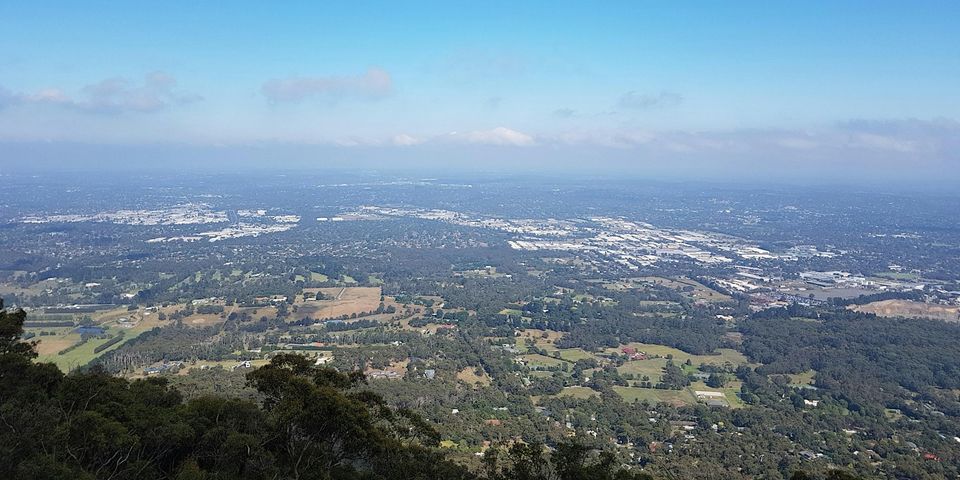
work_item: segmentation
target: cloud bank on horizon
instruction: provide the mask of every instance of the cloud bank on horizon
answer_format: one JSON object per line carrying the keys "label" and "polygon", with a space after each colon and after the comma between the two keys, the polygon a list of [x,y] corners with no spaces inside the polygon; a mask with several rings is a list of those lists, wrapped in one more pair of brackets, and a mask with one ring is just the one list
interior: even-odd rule
{"label": "cloud bank on horizon", "polygon": [[477,162],[481,153],[491,155],[490,165],[521,166],[578,165],[582,162],[624,170],[683,165],[689,170],[750,169],[764,171],[806,168],[827,174],[878,169],[895,178],[896,171],[960,179],[960,97],[954,90],[960,82],[960,4],[939,2],[846,4],[818,2],[795,6],[748,2],[732,5],[555,4],[534,2],[458,6],[429,2],[412,7],[390,4],[268,6],[252,3],[230,9],[174,1],[164,6],[9,4],[0,6],[0,17],[17,19],[0,33],[0,151],[17,152],[0,162],[29,162],[29,144],[49,143],[159,148],[206,147],[254,148],[270,161],[270,150],[297,147],[343,150],[338,155],[415,165],[437,155]]}

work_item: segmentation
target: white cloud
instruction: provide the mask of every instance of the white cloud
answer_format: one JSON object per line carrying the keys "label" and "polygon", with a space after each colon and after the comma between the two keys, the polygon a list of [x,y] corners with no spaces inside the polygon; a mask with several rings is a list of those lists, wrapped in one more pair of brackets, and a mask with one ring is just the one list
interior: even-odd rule
{"label": "white cloud", "polygon": [[374,67],[369,69],[361,75],[349,76],[321,76],[293,77],[282,79],[270,79],[261,86],[261,93],[272,102],[299,102],[312,97],[321,97],[331,100],[339,100],[347,97],[370,99],[375,99],[389,96],[393,91],[393,83],[391,75],[383,69]]}
{"label": "white cloud", "polygon": [[857,158],[912,159],[921,157],[930,158],[960,158],[960,122],[940,119],[931,121],[911,120],[876,122],[860,121],[848,122],[835,126],[806,129],[747,129],[700,131],[672,130],[575,130],[538,137],[538,143],[546,145],[552,144],[580,147],[600,147],[641,150],[647,152],[670,152],[675,153],[732,156],[765,156],[769,158],[851,158]]}
{"label": "white cloud", "polygon": [[23,96],[23,100],[27,103],[43,103],[68,105],[73,102],[62,90],[54,88],[47,88],[31,94],[27,94]]}
{"label": "white cloud", "polygon": [[480,130],[460,133],[454,132],[448,135],[447,138],[452,141],[472,144],[507,146],[531,146],[536,144],[535,139],[530,135],[504,127],[497,127],[490,130]]}
{"label": "white cloud", "polygon": [[695,156],[718,159],[751,158],[776,163],[781,160],[796,159],[835,159],[852,162],[882,159],[891,161],[924,158],[960,158],[960,123],[948,121],[913,121],[903,124],[884,124],[882,128],[853,123],[807,129],[747,129],[695,131],[689,130],[627,129],[578,129],[534,135],[502,126],[485,130],[457,131],[445,134],[413,133],[404,132],[382,136],[353,136],[322,139],[314,138],[309,142],[344,147],[445,147],[492,146],[525,148],[544,147],[559,153],[566,148],[578,151],[594,148],[659,155]]}
{"label": "white cloud", "polygon": [[180,92],[175,90],[177,81],[171,76],[163,72],[154,72],[145,76],[142,86],[123,78],[110,78],[83,88],[83,92],[86,96],[85,100],[71,102],[71,106],[82,110],[99,113],[148,112],[153,112],[161,110],[173,105],[180,105],[200,100],[199,96]]}
{"label": "white cloud", "polygon": [[421,144],[424,140],[405,134],[399,134],[394,136],[391,140],[391,144],[398,146],[412,146]]}
{"label": "white cloud", "polygon": [[82,88],[79,95],[72,97],[59,88],[47,88],[31,93],[16,93],[0,89],[0,107],[18,105],[54,105],[90,113],[113,114],[132,112],[144,113],[155,112],[176,105],[180,105],[200,100],[199,96],[182,92],[176,89],[176,80],[171,76],[162,72],[153,72],[145,76],[142,83],[133,82],[127,79],[119,77],[108,78]]}
{"label": "white cloud", "polygon": [[426,146],[449,146],[484,145],[526,147],[538,144],[533,137],[524,133],[504,127],[498,127],[490,130],[480,130],[464,132],[454,132],[438,135],[414,135],[402,133],[387,137],[372,137],[350,136],[320,141],[319,144],[327,144],[342,147],[403,147]]}

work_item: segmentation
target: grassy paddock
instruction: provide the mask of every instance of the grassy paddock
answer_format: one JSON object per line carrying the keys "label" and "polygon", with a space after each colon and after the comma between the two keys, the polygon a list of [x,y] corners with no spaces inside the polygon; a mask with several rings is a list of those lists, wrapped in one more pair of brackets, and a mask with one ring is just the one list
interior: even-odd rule
{"label": "grassy paddock", "polygon": [[635,401],[646,401],[652,404],[661,403],[671,404],[677,406],[691,405],[697,401],[690,390],[666,390],[617,386],[612,387],[623,399],[626,403],[632,403]]}

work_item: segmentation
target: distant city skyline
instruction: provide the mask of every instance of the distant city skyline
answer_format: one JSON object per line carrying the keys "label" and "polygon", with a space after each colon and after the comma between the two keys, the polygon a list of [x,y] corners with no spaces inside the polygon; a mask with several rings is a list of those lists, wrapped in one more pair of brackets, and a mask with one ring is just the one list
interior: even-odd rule
{"label": "distant city skyline", "polygon": [[235,2],[228,4],[57,2],[11,2],[0,6],[0,160],[13,167],[36,161],[60,165],[95,163],[104,151],[135,161],[191,165],[207,153],[211,162],[252,166],[285,160],[298,167],[354,160],[360,165],[534,170],[555,167],[579,172],[599,168],[633,172],[793,178],[797,175],[952,181],[960,177],[960,4],[953,2],[652,3],[642,2],[492,2],[453,4],[448,2],[354,2],[342,4]]}

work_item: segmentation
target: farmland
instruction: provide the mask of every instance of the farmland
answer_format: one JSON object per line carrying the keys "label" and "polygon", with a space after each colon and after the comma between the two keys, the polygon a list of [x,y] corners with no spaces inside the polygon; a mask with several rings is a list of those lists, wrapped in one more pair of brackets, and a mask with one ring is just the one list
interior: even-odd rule
{"label": "farmland", "polygon": [[950,322],[960,322],[960,306],[950,306],[933,304],[904,300],[884,300],[861,305],[851,306],[851,309],[861,312],[875,314],[884,317],[926,318]]}
{"label": "farmland", "polygon": [[478,375],[478,373],[476,368],[467,367],[457,372],[456,377],[459,380],[469,385],[476,385],[489,386],[491,383],[491,377],[481,370]]}
{"label": "farmland", "polygon": [[374,311],[378,308],[381,296],[381,287],[330,287],[328,288],[310,288],[304,289],[304,293],[322,293],[324,300],[307,300],[298,304],[298,315],[319,320],[340,318],[344,316],[351,316]]}
{"label": "farmland", "polygon": [[692,405],[696,400],[689,390],[670,390],[617,386],[613,386],[614,391],[622,397],[625,402],[630,403],[637,401],[641,402],[645,401],[652,404],[661,403],[665,403],[676,406]]}
{"label": "farmland", "polygon": [[[52,362],[65,371],[85,365],[94,359],[151,329],[163,324],[155,313],[145,312],[129,312],[125,309],[115,309],[96,313],[92,317],[96,324],[103,329],[103,335],[81,342],[81,336],[74,327],[31,327],[28,331],[49,333],[35,337],[39,342],[37,350],[39,360]],[[123,335],[122,340],[98,352],[93,351],[98,347],[108,342],[113,336]]]}
{"label": "farmland", "polygon": [[734,366],[746,364],[749,362],[743,354],[735,350],[722,348],[717,350],[717,355],[698,355],[690,354],[678,349],[662,345],[639,343],[633,342],[623,346],[619,349],[608,349],[607,353],[616,353],[625,347],[634,349],[639,352],[643,352],[650,356],[657,356],[665,358],[672,358],[675,363],[685,363],[688,359],[693,365],[708,364],[722,365],[728,363]]}

